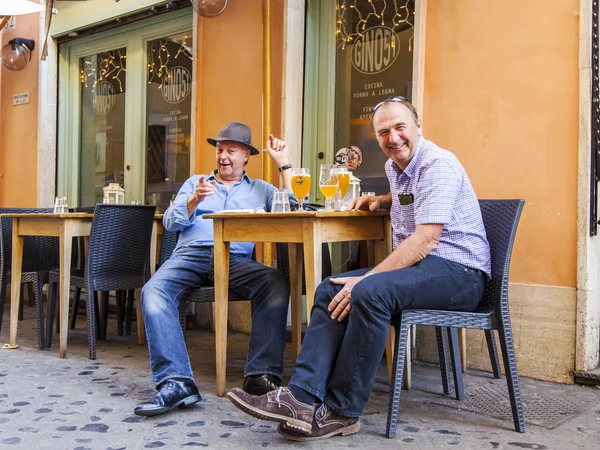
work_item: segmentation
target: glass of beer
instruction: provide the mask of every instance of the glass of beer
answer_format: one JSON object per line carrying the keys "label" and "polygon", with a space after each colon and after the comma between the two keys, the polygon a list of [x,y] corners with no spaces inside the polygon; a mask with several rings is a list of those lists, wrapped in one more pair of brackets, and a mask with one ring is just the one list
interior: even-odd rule
{"label": "glass of beer", "polygon": [[321,192],[326,199],[325,204],[325,211],[332,211],[332,199],[339,188],[339,182],[337,168],[333,165],[328,164],[324,165],[321,165],[320,169],[319,186]]}
{"label": "glass of beer", "polygon": [[350,174],[346,166],[337,166],[336,169],[338,173],[339,187],[341,193],[342,201],[346,196],[349,190],[350,178]]}
{"label": "glass of beer", "polygon": [[299,202],[299,206],[298,211],[304,211],[303,203],[309,194],[311,183],[311,178],[309,169],[305,168],[293,168],[291,181],[293,193]]}

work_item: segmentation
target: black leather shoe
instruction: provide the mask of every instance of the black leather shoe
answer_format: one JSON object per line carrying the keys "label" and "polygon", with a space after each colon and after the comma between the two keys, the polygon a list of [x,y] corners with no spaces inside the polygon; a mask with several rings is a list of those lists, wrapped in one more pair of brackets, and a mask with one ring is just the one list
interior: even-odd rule
{"label": "black leather shoe", "polygon": [[258,396],[263,395],[269,392],[277,389],[281,385],[281,381],[275,376],[270,374],[265,374],[263,375],[257,375],[249,376],[245,377],[243,386],[243,390],[247,393]]}
{"label": "black leather shoe", "polygon": [[139,404],[134,408],[134,414],[141,416],[153,416],[163,414],[175,408],[184,408],[200,401],[201,397],[197,388],[193,381],[189,380],[183,380],[169,379],[160,385],[159,391],[153,399]]}

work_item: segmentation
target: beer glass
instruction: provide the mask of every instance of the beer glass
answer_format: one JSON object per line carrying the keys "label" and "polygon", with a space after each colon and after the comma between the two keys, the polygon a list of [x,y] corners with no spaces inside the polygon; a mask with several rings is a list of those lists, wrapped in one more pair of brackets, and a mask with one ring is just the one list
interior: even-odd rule
{"label": "beer glass", "polygon": [[332,211],[332,199],[339,188],[339,183],[337,170],[334,166],[330,164],[322,165],[320,167],[319,187],[321,192],[326,199],[325,204],[325,211]]}
{"label": "beer glass", "polygon": [[338,173],[339,188],[341,192],[342,201],[346,196],[348,192],[350,183],[350,174],[346,166],[337,166],[336,169]]}
{"label": "beer glass", "polygon": [[305,168],[293,168],[291,181],[293,193],[298,200],[299,204],[298,211],[304,211],[303,204],[305,199],[307,200],[309,194],[311,183],[311,178],[309,169]]}

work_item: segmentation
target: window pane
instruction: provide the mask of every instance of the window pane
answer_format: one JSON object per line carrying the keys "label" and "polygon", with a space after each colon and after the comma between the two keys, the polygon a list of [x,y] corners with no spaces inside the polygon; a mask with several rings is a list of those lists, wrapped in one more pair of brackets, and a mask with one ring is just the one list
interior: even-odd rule
{"label": "window pane", "polygon": [[192,82],[193,78],[192,63],[193,54],[192,43],[192,31],[149,41],[147,45],[148,58],[147,77],[147,124],[146,200],[147,204],[156,204],[159,211],[163,211],[169,206],[169,202],[190,174]]}
{"label": "window pane", "polygon": [[361,179],[361,190],[383,194],[390,191],[384,168],[387,158],[377,144],[370,121],[373,105],[384,97],[396,95],[411,97],[414,21],[414,0],[387,1],[383,0],[338,0],[336,37],[337,43],[336,75],[335,135],[336,162],[347,164],[357,177]]}
{"label": "window pane", "polygon": [[79,206],[91,206],[103,200],[103,187],[112,182],[123,184],[124,155],[125,111],[126,70],[126,48],[121,48],[80,58],[81,126],[80,146],[81,150],[79,188]]}

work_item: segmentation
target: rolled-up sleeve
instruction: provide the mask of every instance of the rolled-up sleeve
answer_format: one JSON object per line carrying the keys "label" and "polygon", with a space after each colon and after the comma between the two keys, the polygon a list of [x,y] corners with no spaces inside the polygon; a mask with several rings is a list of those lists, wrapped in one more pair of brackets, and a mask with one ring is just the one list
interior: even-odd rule
{"label": "rolled-up sleeve", "polygon": [[187,200],[194,191],[195,189],[196,177],[192,177],[183,184],[176,197],[173,203],[165,212],[163,218],[163,226],[168,231],[180,231],[192,225],[195,221],[196,215],[194,214],[190,218],[188,214]]}

